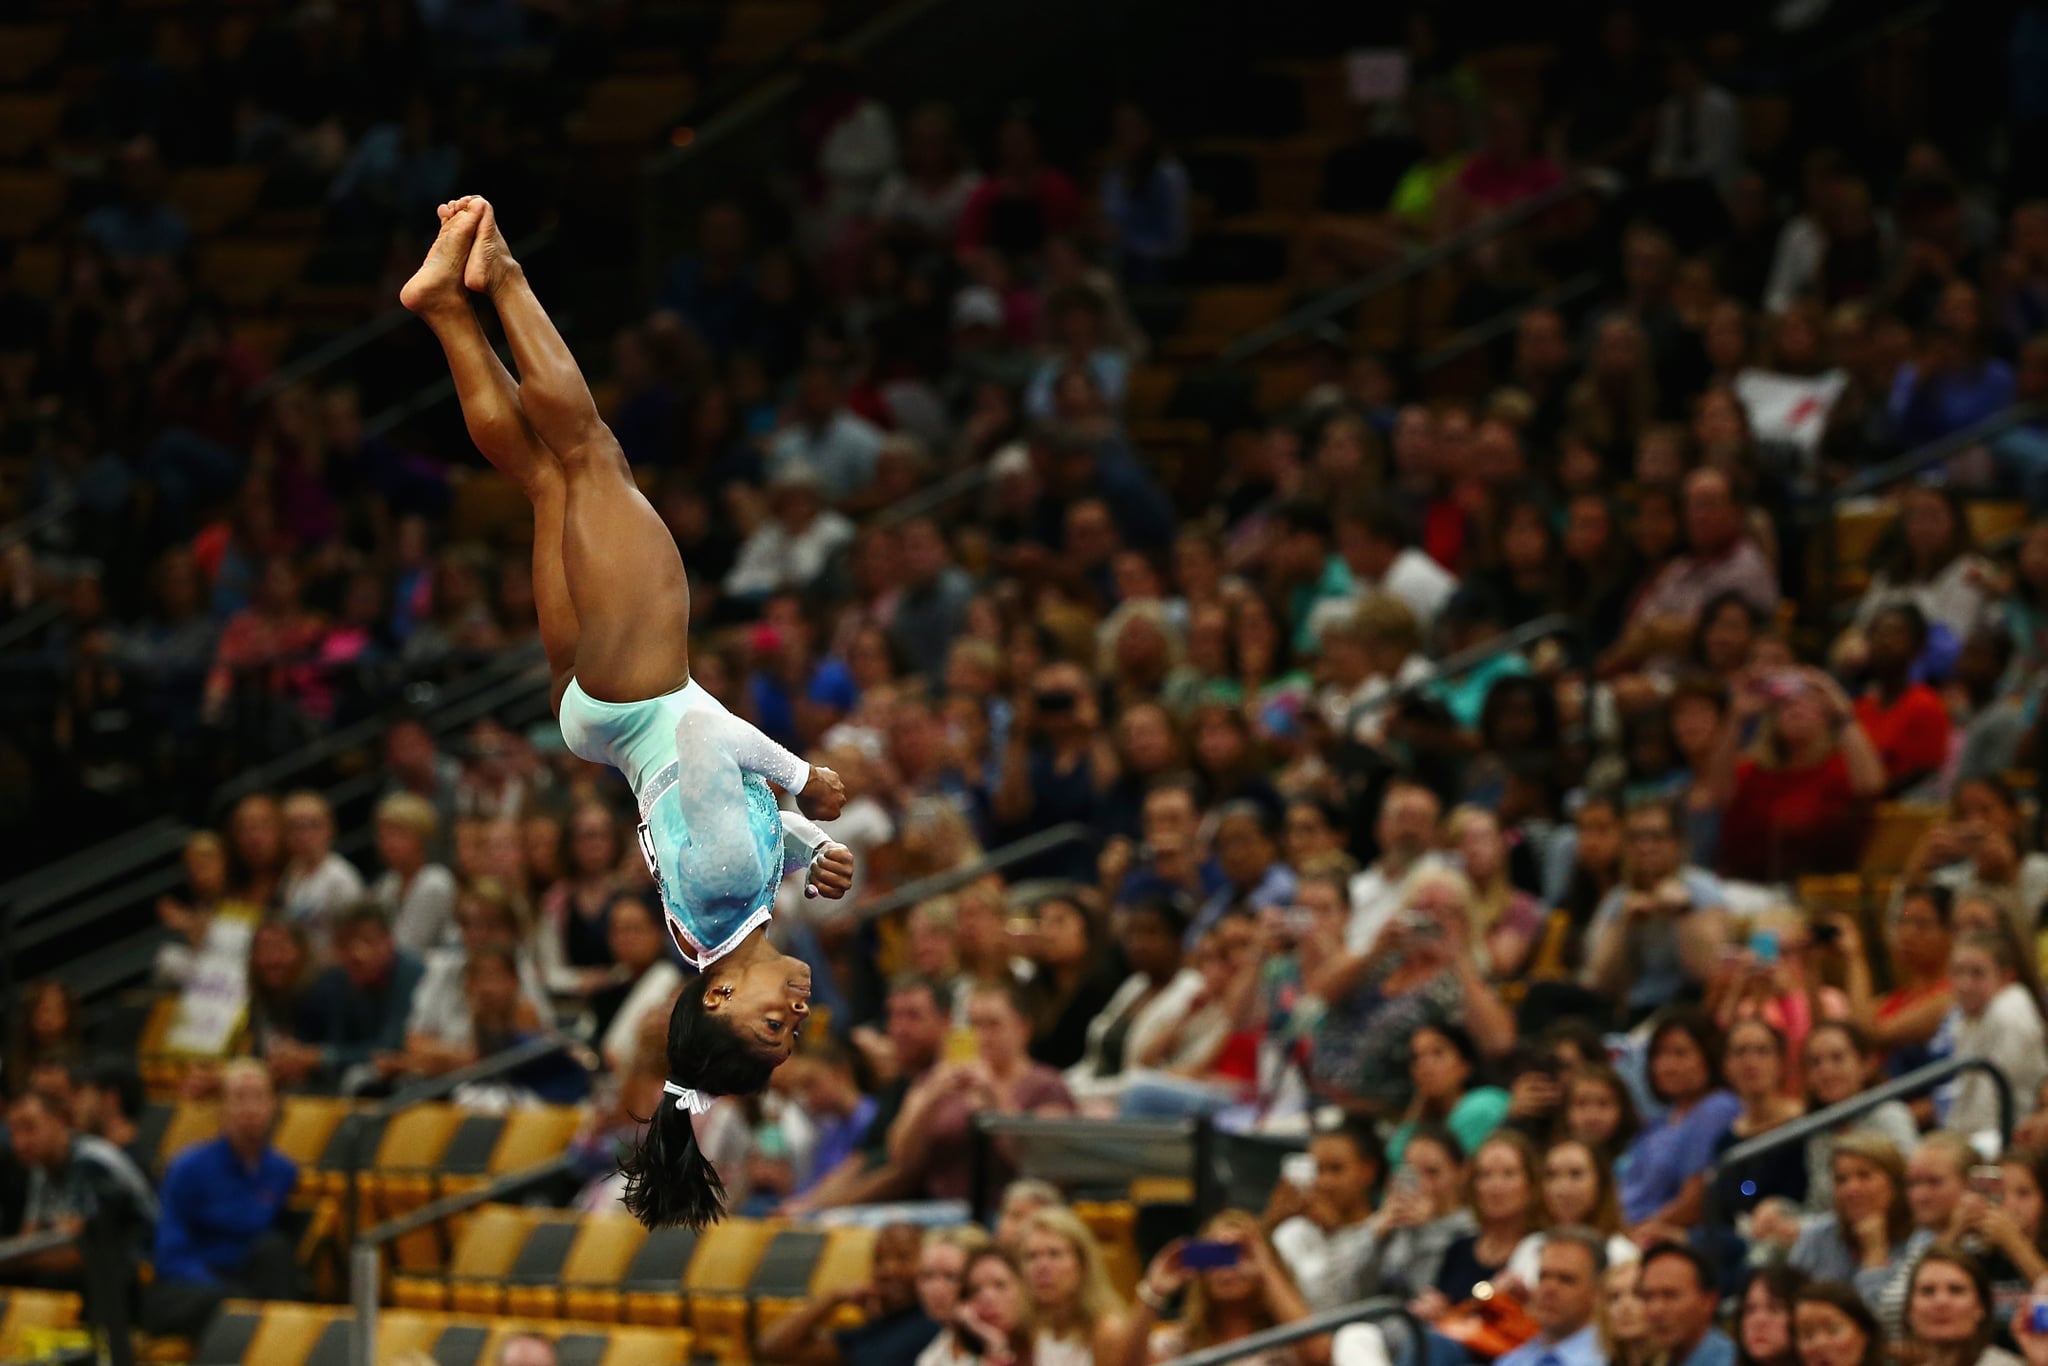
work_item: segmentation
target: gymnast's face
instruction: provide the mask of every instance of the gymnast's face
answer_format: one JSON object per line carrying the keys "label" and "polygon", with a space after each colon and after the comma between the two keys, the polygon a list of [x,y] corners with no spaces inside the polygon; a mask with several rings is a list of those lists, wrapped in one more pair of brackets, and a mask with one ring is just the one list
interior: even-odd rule
{"label": "gymnast's face", "polygon": [[777,954],[722,973],[704,987],[706,1011],[727,1017],[738,1032],[764,1054],[781,1062],[793,1053],[797,1037],[808,1014],[812,985],[812,968],[795,957]]}

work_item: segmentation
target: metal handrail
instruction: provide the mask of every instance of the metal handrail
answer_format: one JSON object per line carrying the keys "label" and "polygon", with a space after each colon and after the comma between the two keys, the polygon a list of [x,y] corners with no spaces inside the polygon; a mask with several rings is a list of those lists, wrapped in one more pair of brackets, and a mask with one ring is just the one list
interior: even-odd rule
{"label": "metal handrail", "polygon": [[[251,390],[244,400],[245,406],[255,407],[282,391],[317,374],[335,362],[344,359],[405,324],[412,316],[409,310],[395,304],[383,312],[276,370]],[[538,256],[552,246],[556,235],[553,228],[544,228],[516,244],[518,253],[523,258]]]}
{"label": "metal handrail", "polygon": [[1538,310],[1554,309],[1598,290],[1601,279],[1599,272],[1588,270],[1575,275],[1521,303],[1504,310],[1487,320],[1464,329],[1421,356],[1415,366],[1419,373],[1430,373],[1513,332],[1525,316]]}
{"label": "metal handrail", "polygon": [[68,490],[58,490],[49,500],[0,528],[0,551],[35,535],[47,527],[62,521],[76,506],[76,495]]}
{"label": "metal handrail", "polygon": [[593,1071],[586,1047],[556,1031],[548,1031],[476,1062],[405,1087],[377,1105],[351,1112],[341,1121],[348,1127],[344,1155],[347,1183],[345,1227],[352,1242],[358,1229],[360,1210],[360,1179],[366,1161],[365,1140],[372,1128],[413,1107],[446,1098],[465,1085],[502,1076],[541,1059],[565,1052],[586,1068]]}
{"label": "metal handrail", "polygon": [[1207,1116],[1166,1120],[1099,1119],[980,1112],[972,1117],[969,1209],[977,1220],[989,1212],[995,1171],[991,1150],[995,1142],[1007,1138],[1069,1138],[1098,1151],[1102,1145],[1163,1143],[1188,1144],[1189,1164],[1187,1171],[1159,1171],[1151,1174],[1169,1177],[1185,1175],[1194,1184],[1196,1210],[1212,1208],[1211,1194],[1214,1186],[1213,1123]]}
{"label": "metal handrail", "polygon": [[77,1246],[81,1260],[83,1319],[103,1337],[105,1360],[111,1366],[134,1366],[135,1352],[131,1331],[130,1302],[135,1273],[127,1240],[97,1221],[88,1221],[82,1229],[72,1232],[53,1230],[22,1235],[0,1242],[0,1263],[68,1246]]}
{"label": "metal handrail", "polygon": [[873,920],[969,885],[983,876],[1072,843],[1086,842],[1096,835],[1092,827],[1080,822],[1067,822],[1018,840],[987,853],[980,859],[964,867],[943,871],[909,883],[854,911],[856,917],[863,920]]}
{"label": "metal handrail", "polygon": [[1589,193],[1600,193],[1612,180],[1612,172],[1579,170],[1549,190],[1501,210],[1442,241],[1327,292],[1227,348],[1220,358],[1225,365],[1239,365],[1375,296],[1408,283],[1564,203]]}
{"label": "metal handrail", "polygon": [[1348,733],[1367,711],[1379,709],[1426,694],[1431,687],[1463,675],[1496,658],[1547,638],[1577,630],[1580,623],[1568,614],[1552,612],[1457,653],[1437,663],[1428,675],[1395,689],[1376,701],[1355,705],[1346,716],[1345,728]]}
{"label": "metal handrail", "polygon": [[1829,509],[1848,498],[1866,495],[1911,477],[2019,426],[2048,419],[2048,403],[2016,403],[1980,421],[1855,475],[1833,490],[1823,501],[1823,507]]}
{"label": "metal handrail", "polygon": [[1991,1078],[1998,1097],[2000,1134],[2008,1145],[2016,1123],[2016,1109],[2010,1081],[1999,1067],[1987,1059],[1969,1057],[1945,1059],[1922,1067],[1819,1110],[1790,1121],[1726,1149],[1707,1174],[1705,1218],[1712,1223],[1719,1179],[1725,1172],[1746,1166],[1768,1153],[1824,1135],[1883,1104],[1916,1095],[1966,1071],[1980,1071]]}
{"label": "metal handrail", "polygon": [[574,1170],[574,1154],[565,1152],[556,1157],[509,1174],[472,1191],[447,1196],[361,1232],[351,1241],[349,1279],[354,1328],[350,1359],[357,1366],[374,1366],[382,1268],[380,1248],[391,1241],[487,1203],[493,1203]]}
{"label": "metal handrail", "polygon": [[1424,1340],[1421,1327],[1405,1303],[1393,1297],[1377,1297],[1313,1314],[1289,1324],[1283,1324],[1225,1343],[1171,1359],[1161,1366],[1219,1366],[1251,1358],[1270,1350],[1333,1332],[1350,1324],[1389,1318],[1401,1319],[1407,1326],[1411,1342],[1419,1344]]}

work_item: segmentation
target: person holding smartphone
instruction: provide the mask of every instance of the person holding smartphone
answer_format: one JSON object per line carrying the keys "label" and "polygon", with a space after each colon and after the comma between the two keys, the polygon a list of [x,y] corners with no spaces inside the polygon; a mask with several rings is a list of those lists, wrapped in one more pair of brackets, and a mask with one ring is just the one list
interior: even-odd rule
{"label": "person holding smartphone", "polygon": [[[1309,1317],[1310,1310],[1290,1275],[1251,1215],[1227,1210],[1208,1220],[1197,1239],[1176,1239],[1155,1255],[1138,1287],[1121,1366],[1143,1366],[1240,1340],[1259,1331]],[[1328,1359],[1328,1338],[1315,1338],[1241,1359],[1241,1366],[1300,1366]],[[1169,1318],[1176,1298],[1182,1299],[1179,1318]]]}

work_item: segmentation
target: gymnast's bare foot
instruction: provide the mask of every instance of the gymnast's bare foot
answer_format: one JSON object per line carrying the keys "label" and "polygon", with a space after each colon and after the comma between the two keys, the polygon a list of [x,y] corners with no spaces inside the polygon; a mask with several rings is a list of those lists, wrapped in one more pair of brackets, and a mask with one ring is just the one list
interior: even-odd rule
{"label": "gymnast's bare foot", "polygon": [[466,207],[449,211],[452,206],[444,205],[441,228],[421,267],[400,291],[400,301],[404,307],[423,316],[469,305],[462,288],[464,267],[476,239],[478,216],[475,211]]}
{"label": "gymnast's bare foot", "polygon": [[478,219],[478,224],[464,273],[464,283],[470,291],[494,294],[518,275],[520,267],[512,256],[496,222],[494,210],[487,200],[473,196],[469,202]]}

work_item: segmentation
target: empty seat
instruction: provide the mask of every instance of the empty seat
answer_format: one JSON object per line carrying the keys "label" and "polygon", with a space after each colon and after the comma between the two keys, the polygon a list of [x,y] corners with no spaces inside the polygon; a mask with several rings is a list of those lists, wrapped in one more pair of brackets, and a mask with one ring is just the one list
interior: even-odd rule
{"label": "empty seat", "polygon": [[690,1324],[700,1351],[734,1365],[746,1361],[751,1342],[748,1291],[762,1259],[780,1233],[774,1225],[741,1218],[715,1225],[702,1234],[684,1284],[688,1292]]}
{"label": "empty seat", "polygon": [[554,1317],[560,1312],[565,1264],[580,1231],[578,1220],[572,1218],[537,1223],[528,1235],[505,1276],[502,1297],[502,1312],[531,1317]]}
{"label": "empty seat", "polygon": [[495,1311],[499,1283],[508,1271],[536,1217],[534,1212],[511,1206],[483,1205],[470,1216],[453,1248],[445,1279],[403,1275],[394,1277],[392,1284],[393,1301],[401,1307],[420,1309],[448,1309],[458,1283],[469,1288],[462,1302],[483,1304],[483,1312]]}
{"label": "empty seat", "polygon": [[283,1099],[277,1124],[271,1138],[272,1146],[305,1169],[317,1166],[342,1119],[350,1112],[351,1106],[347,1100],[329,1097],[291,1096]]}
{"label": "empty seat", "polygon": [[261,1320],[246,1348],[244,1360],[264,1366],[304,1366],[333,1328],[341,1330],[339,1341],[345,1363],[349,1327],[346,1308],[282,1303],[268,1303],[262,1307]]}
{"label": "empty seat", "polygon": [[431,1354],[437,1366],[476,1366],[484,1360],[484,1349],[491,1331],[479,1323],[460,1323],[447,1326],[434,1342]]}
{"label": "empty seat", "polygon": [[328,1322],[305,1356],[303,1366],[353,1366],[354,1357],[352,1352],[355,1328],[352,1318],[342,1317]]}
{"label": "empty seat", "polygon": [[[29,238],[58,216],[64,206],[68,192],[67,182],[60,173],[45,171],[0,171],[0,237]],[[10,100],[0,96],[0,127],[8,127]]]}
{"label": "empty seat", "polygon": [[379,1147],[388,1120],[353,1111],[344,1111],[330,1130],[315,1162],[309,1166],[302,1163],[300,1193],[338,1198],[347,1192],[352,1166],[367,1169]]}
{"label": "empty seat", "polygon": [[[601,1361],[601,1366],[665,1366],[691,1360],[695,1349],[694,1336],[686,1329],[622,1328],[612,1331],[608,1338],[608,1350]],[[561,1347],[562,1339],[557,1342],[558,1354]],[[569,1366],[564,1357],[562,1366]]]}
{"label": "empty seat", "polygon": [[220,1119],[220,1104],[210,1101],[184,1101],[177,1105],[163,1132],[159,1148],[162,1163],[166,1165],[185,1149],[218,1136]]}
{"label": "empty seat", "polygon": [[574,1331],[555,1338],[554,1344],[557,1366],[602,1366],[611,1347],[611,1340],[606,1334],[586,1331]]}
{"label": "empty seat", "polygon": [[1208,288],[1194,293],[1180,336],[1172,339],[1168,348],[1176,354],[1210,354],[1277,320],[1284,309],[1287,297],[1285,288],[1232,285]]}
{"label": "empty seat", "polygon": [[193,1358],[193,1366],[241,1366],[262,1321],[261,1307],[243,1303],[227,1305],[208,1325],[196,1348]]}
{"label": "empty seat", "polygon": [[[31,1356],[29,1336],[75,1328],[81,1320],[81,1302],[79,1296],[70,1293],[24,1289],[8,1289],[0,1294],[0,1358],[9,1360]],[[32,1354],[40,1356],[40,1348]]]}
{"label": "empty seat", "polygon": [[1945,817],[1945,807],[1936,803],[1900,802],[1879,803],[1874,813],[1862,862],[1862,871],[1866,874],[1897,874],[1903,871],[1914,848],[1925,834]]}
{"label": "empty seat", "polygon": [[867,1283],[871,1276],[876,1228],[850,1227],[827,1230],[787,1229],[777,1233],[764,1252],[748,1290],[753,1301],[755,1339],[778,1321],[807,1303]]}
{"label": "empty seat", "polygon": [[649,1231],[629,1259],[614,1289],[571,1286],[565,1300],[565,1313],[574,1318],[679,1326],[684,1320],[683,1282],[694,1257],[699,1237],[694,1229],[666,1228]]}
{"label": "empty seat", "polygon": [[565,1151],[581,1124],[581,1112],[574,1106],[541,1106],[515,1110],[508,1116],[489,1163],[488,1174],[496,1178],[555,1158]]}
{"label": "empty seat", "polygon": [[[624,1277],[647,1237],[647,1231],[636,1219],[622,1213],[586,1214],[578,1224],[575,1242],[561,1268],[561,1297],[556,1312],[569,1318],[616,1320],[619,1310],[619,1290]],[[586,1300],[584,1293],[596,1291],[604,1298]]]}

